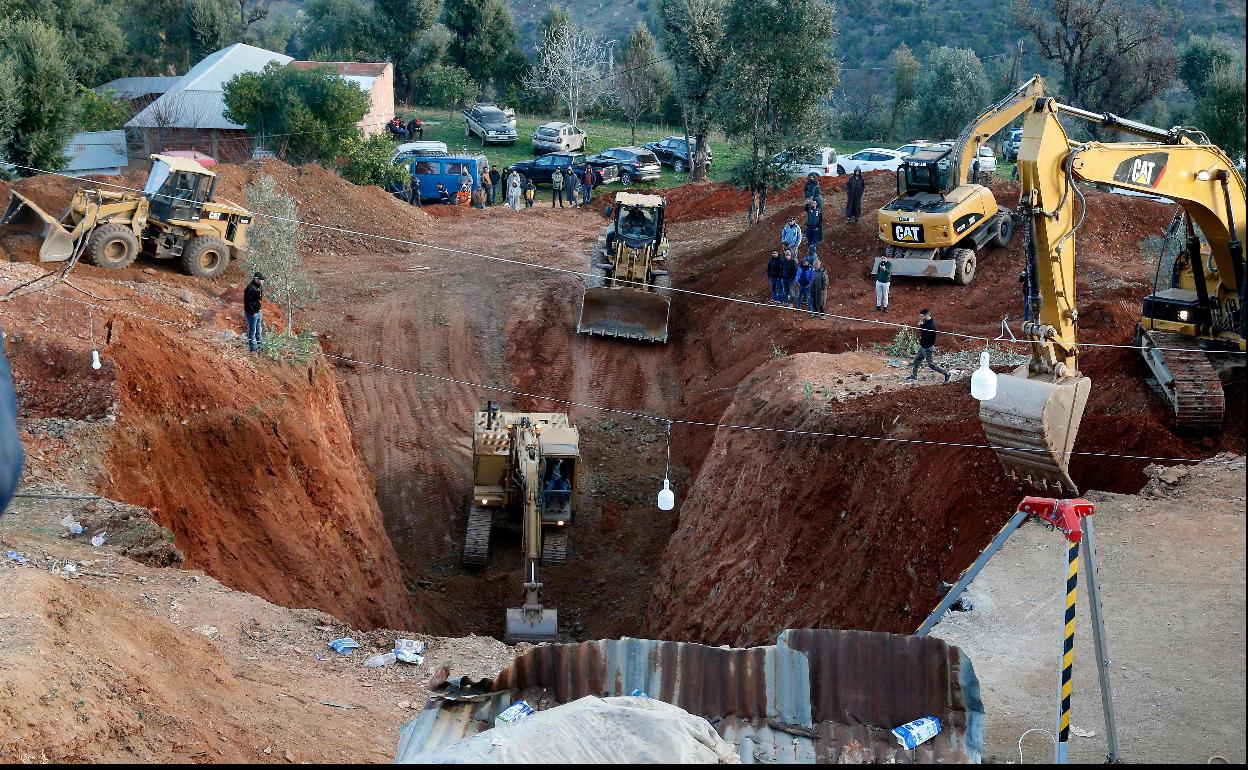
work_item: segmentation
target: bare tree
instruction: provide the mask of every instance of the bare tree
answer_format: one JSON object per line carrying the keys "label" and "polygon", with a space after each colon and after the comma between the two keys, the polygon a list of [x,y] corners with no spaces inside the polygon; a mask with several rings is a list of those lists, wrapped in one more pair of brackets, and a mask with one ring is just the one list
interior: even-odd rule
{"label": "bare tree", "polygon": [[[1015,0],[1014,11],[1017,21],[1036,41],[1044,58],[1057,63],[1061,70],[1063,95],[1082,108],[1127,114],[1149,103],[1167,88],[1176,73],[1178,56],[1169,40],[1174,14],[1167,9],[1126,4],[1121,0],[1051,0],[1049,13],[1037,13],[1027,0]],[[1094,136],[1098,135],[1096,126],[1090,125],[1089,130]]]}
{"label": "bare tree", "polygon": [[524,86],[535,92],[546,92],[554,94],[566,109],[570,123],[576,125],[582,111],[599,103],[611,95],[612,50],[609,44],[602,38],[581,27],[572,24],[553,27],[544,31],[538,45],[538,60],[524,79]]}
{"label": "bare tree", "polygon": [[159,153],[165,150],[169,134],[172,130],[189,130],[193,137],[206,116],[204,105],[188,95],[185,91],[167,93],[150,104],[146,111],[150,129],[154,129],[155,139],[153,151]]}

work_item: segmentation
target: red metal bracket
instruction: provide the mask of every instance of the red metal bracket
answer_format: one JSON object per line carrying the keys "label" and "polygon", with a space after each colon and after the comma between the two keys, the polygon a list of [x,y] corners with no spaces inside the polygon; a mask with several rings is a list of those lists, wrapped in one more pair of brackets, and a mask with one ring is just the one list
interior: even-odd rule
{"label": "red metal bracket", "polygon": [[1020,504],[1018,511],[1038,517],[1061,531],[1070,542],[1080,542],[1082,538],[1081,518],[1095,514],[1094,504],[1082,498],[1068,499],[1058,499],[1027,496]]}

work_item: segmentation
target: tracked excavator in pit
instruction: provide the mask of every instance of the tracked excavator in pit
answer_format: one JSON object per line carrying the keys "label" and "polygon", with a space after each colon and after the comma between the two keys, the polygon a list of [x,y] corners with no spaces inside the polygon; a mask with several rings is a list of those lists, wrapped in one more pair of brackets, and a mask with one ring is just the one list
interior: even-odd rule
{"label": "tracked excavator in pit", "polygon": [[580,470],[579,433],[564,413],[504,412],[491,400],[485,410],[476,412],[473,439],[473,497],[470,504],[462,562],[473,567],[488,563],[491,533],[496,525],[520,529],[524,560],[523,601],[520,607],[507,609],[504,641],[509,643],[554,641],[557,637],[557,610],[542,605],[539,567],[564,564],[567,560],[569,527],[574,523]]}
{"label": "tracked excavator in pit", "polygon": [[[996,397],[981,403],[980,419],[1009,476],[1059,497],[1078,493],[1069,473],[1070,455],[1091,385],[1078,366],[1075,258],[1083,195],[1077,183],[1087,182],[1169,198],[1182,209],[1176,228],[1184,234],[1184,245],[1168,274],[1144,300],[1134,339],[1168,402],[1178,429],[1216,430],[1221,428],[1226,400],[1219,372],[1231,376],[1244,366],[1246,331],[1245,296],[1245,185],[1230,159],[1195,130],[1156,128],[1112,115],[1093,113],[1043,97],[1035,99],[1025,116],[1019,162],[1021,185],[1020,214],[1026,228],[1024,241],[1027,308],[1023,330],[1031,348],[1032,361],[998,380]],[[1112,143],[1070,141],[1058,117],[1089,121],[1143,140]]]}

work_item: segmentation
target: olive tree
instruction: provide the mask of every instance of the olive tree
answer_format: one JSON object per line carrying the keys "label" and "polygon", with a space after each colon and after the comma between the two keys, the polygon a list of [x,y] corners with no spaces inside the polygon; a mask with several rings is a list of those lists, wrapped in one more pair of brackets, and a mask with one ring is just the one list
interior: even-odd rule
{"label": "olive tree", "polygon": [[954,137],[989,105],[990,86],[980,61],[972,50],[942,47],[934,50],[929,57],[917,85],[918,93],[915,114],[915,121],[920,131],[931,134],[933,139]]}
{"label": "olive tree", "polygon": [[295,309],[301,308],[317,297],[317,285],[308,272],[298,251],[301,235],[297,221],[299,212],[293,198],[277,189],[274,177],[264,175],[246,187],[247,206],[256,215],[247,233],[247,256],[243,265],[249,273],[258,271],[265,276],[269,297],[283,309],[286,317],[286,336],[293,336],[293,316]]}
{"label": "olive tree", "polygon": [[682,105],[686,124],[686,140],[692,135],[694,150],[690,181],[706,180],[708,137],[714,125],[714,97],[720,85],[721,74],[727,53],[724,43],[726,0],[661,0],[659,10],[663,44],[675,71],[675,91]]}

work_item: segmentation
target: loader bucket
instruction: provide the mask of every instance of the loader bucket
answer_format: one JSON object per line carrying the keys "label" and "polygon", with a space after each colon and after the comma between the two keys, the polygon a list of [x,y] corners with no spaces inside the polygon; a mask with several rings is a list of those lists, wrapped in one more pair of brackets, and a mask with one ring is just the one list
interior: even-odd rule
{"label": "loader bucket", "polygon": [[577,327],[579,333],[602,335],[657,342],[667,342],[670,298],[659,294],[641,290],[622,288],[591,288],[586,290]]}
{"label": "loader bucket", "polygon": [[38,232],[44,240],[39,253],[41,262],[53,262],[66,261],[72,256],[74,249],[74,238],[60,223],[57,219],[49,215],[27,198],[16,191],[11,191],[10,198],[3,215],[0,219],[0,225],[13,226],[33,232],[36,230],[28,226],[38,222],[43,222]]}
{"label": "loader bucket", "polygon": [[519,608],[507,608],[506,613],[506,627],[504,641],[509,644],[524,642],[532,643],[553,642],[557,640],[557,609],[543,609],[540,605],[536,606],[527,605]]}
{"label": "loader bucket", "polygon": [[1090,378],[1082,375],[1055,383],[1027,378],[1027,367],[1023,366],[1011,374],[998,377],[996,397],[980,403],[980,418],[989,443],[993,445],[1009,478],[1055,496],[1077,496],[1078,491],[1069,473],[1070,457],[1090,389]]}

